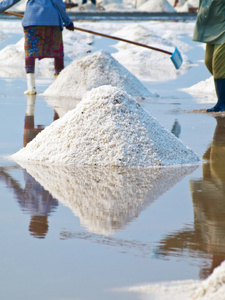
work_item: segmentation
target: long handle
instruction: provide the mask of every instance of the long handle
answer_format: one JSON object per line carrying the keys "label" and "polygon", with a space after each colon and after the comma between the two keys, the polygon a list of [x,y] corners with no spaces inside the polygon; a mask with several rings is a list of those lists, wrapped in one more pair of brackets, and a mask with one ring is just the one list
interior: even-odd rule
{"label": "long handle", "polygon": [[23,18],[23,15],[18,13],[8,12],[6,12],[6,11],[1,13],[5,14],[10,15]]}
{"label": "long handle", "polygon": [[[164,53],[170,55],[174,54],[173,53],[165,50],[150,46],[136,42],[121,38],[105,34],[96,32],[94,31],[89,30],[77,27],[74,27],[74,29],[80,31],[104,37],[120,41],[132,44],[138,46],[144,47],[152,50]],[[21,14],[10,12],[3,12],[4,14],[11,15],[19,17],[23,17],[23,15]]]}

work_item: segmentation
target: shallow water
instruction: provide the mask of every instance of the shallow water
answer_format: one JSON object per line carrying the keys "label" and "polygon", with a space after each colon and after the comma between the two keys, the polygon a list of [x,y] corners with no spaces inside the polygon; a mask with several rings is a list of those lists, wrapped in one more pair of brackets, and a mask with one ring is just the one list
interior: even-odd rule
{"label": "shallow water", "polygon": [[[142,105],[168,129],[181,138],[184,143],[210,162],[193,168],[152,172],[141,170],[127,171],[86,169],[44,169],[27,167],[27,171],[4,157],[17,151],[43,128],[57,118],[56,108],[49,105],[42,96],[28,97],[22,93],[26,88],[25,78],[0,78],[1,123],[0,148],[0,209],[1,245],[0,249],[1,261],[1,293],[6,300],[17,299],[55,299],[143,299],[143,295],[121,291],[120,288],[147,283],[175,280],[206,278],[225,258],[224,241],[225,212],[224,197],[225,186],[224,165],[224,151],[225,147],[224,134],[225,119],[202,113],[192,113],[193,109],[205,108],[188,95],[177,90],[209,77],[207,71],[199,60],[203,58],[203,49],[196,47],[189,52],[192,61],[199,63],[180,78],[166,82],[145,83],[151,91],[159,93],[161,97],[151,100],[142,101]],[[45,90],[52,81],[39,78],[37,84],[39,93]],[[29,110],[29,117],[24,117]]]}

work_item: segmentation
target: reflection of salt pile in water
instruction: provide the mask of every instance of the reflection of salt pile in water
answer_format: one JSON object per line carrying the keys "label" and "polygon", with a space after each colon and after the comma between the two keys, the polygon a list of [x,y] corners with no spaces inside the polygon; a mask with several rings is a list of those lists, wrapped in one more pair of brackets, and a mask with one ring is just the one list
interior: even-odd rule
{"label": "reflection of salt pile in water", "polygon": [[67,97],[62,100],[62,98],[55,97],[57,98],[50,97],[46,97],[46,101],[49,106],[53,108],[53,110],[57,113],[60,118],[64,116],[68,111],[74,109],[81,100],[82,99],[70,98]]}
{"label": "reflection of salt pile in water", "polygon": [[88,91],[94,88],[104,85],[110,85],[115,86],[124,90],[132,96],[141,97],[150,97],[152,95],[137,78],[115,60],[108,52],[100,51],[89,55],[84,56],[76,60],[63,70],[58,77],[48,89],[44,93],[45,96],[65,96],[69,97],[80,98]]}
{"label": "reflection of salt pile in water", "polygon": [[153,296],[155,300],[171,300],[169,299],[178,300],[224,300],[225,290],[225,261],[220,266],[216,268],[212,274],[206,280],[202,281],[196,281],[192,280],[180,281],[166,282],[162,283],[131,287],[124,289],[127,291],[134,292],[151,295]]}
{"label": "reflection of salt pile in water", "polygon": [[217,99],[215,89],[213,77],[211,75],[211,77],[192,86],[188,88],[182,89],[184,91],[192,95],[196,98],[199,103],[216,103]]}
{"label": "reflection of salt pile in water", "polygon": [[[185,72],[186,72],[190,64],[187,57],[182,54],[183,60],[182,68],[178,70],[175,69],[173,64],[170,59],[170,56],[166,54],[130,44],[122,42],[120,42],[113,46],[120,51],[113,54],[114,59],[115,58],[131,72],[141,80],[149,80],[153,81],[160,80],[166,80],[175,78]],[[150,45],[154,47],[163,49],[172,52],[174,51],[176,45],[182,53],[190,49],[190,46],[178,40],[174,40],[174,36],[166,36],[166,39],[162,37],[162,32],[155,32],[139,24],[132,24],[126,26],[121,30],[114,33],[115,36],[146,45]]]}
{"label": "reflection of salt pile in water", "polygon": [[31,165],[22,163],[22,167],[26,168],[27,172],[38,182],[56,199],[71,209],[72,212],[79,218],[82,225],[88,229],[88,231],[100,234],[112,234],[116,231],[121,229],[138,216],[141,211],[169,189],[186,175],[194,171],[196,166],[183,167],[153,168],[81,168],[70,167],[72,168],[60,167]]}
{"label": "reflection of salt pile in water", "polygon": [[195,153],[183,145],[183,143],[167,130],[165,129],[153,118],[135,101],[125,92],[111,86],[103,86],[93,90],[85,95],[82,100],[75,109],[70,111],[62,118],[56,121],[46,128],[40,133],[25,147],[11,157],[15,161],[31,161],[46,164],[64,165],[68,164],[83,165],[120,166],[159,166],[185,164],[195,164],[200,160]]}
{"label": "reflection of salt pile in water", "polygon": [[160,0],[154,1],[150,0],[146,2],[145,3],[138,7],[138,9],[143,11],[160,12],[176,12],[176,11],[170,3],[166,0]]}

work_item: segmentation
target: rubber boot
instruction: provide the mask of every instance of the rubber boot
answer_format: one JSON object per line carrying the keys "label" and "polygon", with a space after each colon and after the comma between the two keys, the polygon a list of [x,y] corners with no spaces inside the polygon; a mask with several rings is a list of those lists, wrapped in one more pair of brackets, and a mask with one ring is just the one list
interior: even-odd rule
{"label": "rubber boot", "polygon": [[220,78],[218,79],[214,79],[215,88],[218,100],[215,106],[211,108],[206,110],[208,112],[216,112],[225,111],[225,78]]}
{"label": "rubber boot", "polygon": [[27,82],[28,90],[24,92],[24,94],[31,95],[37,94],[36,93],[35,78],[34,73],[27,73],[26,76],[27,78]]}

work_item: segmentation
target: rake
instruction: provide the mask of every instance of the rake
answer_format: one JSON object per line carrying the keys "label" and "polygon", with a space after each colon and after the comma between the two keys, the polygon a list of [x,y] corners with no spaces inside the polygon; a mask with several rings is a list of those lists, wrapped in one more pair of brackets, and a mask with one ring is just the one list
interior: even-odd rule
{"label": "rake", "polygon": [[[85,29],[77,27],[74,26],[74,29],[80,31],[87,33],[89,33],[95,35],[116,40],[142,47],[153,50],[154,51],[162,52],[162,53],[170,55],[170,58],[176,69],[178,69],[181,67],[183,60],[181,54],[176,46],[174,52],[167,51],[159,48],[154,47],[140,43],[125,39],[109,35],[97,32],[90,30]],[[10,12],[2,12],[5,14],[14,16],[22,18],[23,16],[22,14]]]}

